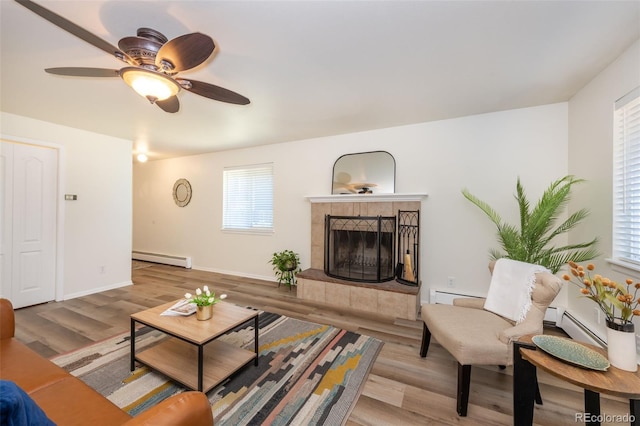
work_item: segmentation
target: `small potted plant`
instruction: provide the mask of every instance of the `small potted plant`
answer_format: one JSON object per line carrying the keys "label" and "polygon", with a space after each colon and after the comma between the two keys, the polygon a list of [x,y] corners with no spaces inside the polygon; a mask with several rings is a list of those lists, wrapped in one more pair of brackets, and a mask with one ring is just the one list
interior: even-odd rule
{"label": "small potted plant", "polygon": [[187,293],[184,296],[187,301],[196,305],[196,318],[199,320],[207,320],[212,317],[213,309],[212,311],[213,305],[219,302],[227,297],[227,295],[223,294],[218,298],[215,297],[215,293],[210,291],[208,286],[204,285],[203,290],[197,288],[194,295]]}
{"label": "small potted plant", "polygon": [[282,250],[284,251],[274,253],[270,262],[273,266],[273,270],[278,281],[278,286],[284,282],[291,289],[291,285],[296,285],[295,275],[301,271],[299,255],[291,250]]}

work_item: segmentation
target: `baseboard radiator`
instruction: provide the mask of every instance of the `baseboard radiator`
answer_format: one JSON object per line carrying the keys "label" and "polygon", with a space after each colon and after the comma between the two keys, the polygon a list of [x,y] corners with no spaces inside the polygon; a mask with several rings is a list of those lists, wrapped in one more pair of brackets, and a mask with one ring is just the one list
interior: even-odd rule
{"label": "baseboard radiator", "polygon": [[156,253],[143,252],[137,251],[132,251],[132,259],[176,266],[187,268],[192,268],[191,257],[169,255]]}
{"label": "baseboard radiator", "polygon": [[453,300],[457,298],[476,298],[480,296],[471,295],[463,293],[463,292],[434,289],[431,289],[429,295],[429,303],[449,304],[453,304]]}
{"label": "baseboard radiator", "polygon": [[568,312],[565,311],[562,315],[560,320],[559,327],[563,329],[572,339],[586,343],[603,347],[607,347],[605,341],[586,327],[586,326]]}

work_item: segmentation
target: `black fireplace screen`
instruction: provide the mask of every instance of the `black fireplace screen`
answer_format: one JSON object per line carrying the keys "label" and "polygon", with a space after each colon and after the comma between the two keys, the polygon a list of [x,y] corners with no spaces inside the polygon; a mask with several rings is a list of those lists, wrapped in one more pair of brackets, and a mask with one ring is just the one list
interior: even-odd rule
{"label": "black fireplace screen", "polygon": [[325,273],[329,276],[353,281],[372,282],[382,282],[391,280],[395,278],[395,261],[394,263],[396,221],[395,217],[334,216],[327,215],[325,219]]}

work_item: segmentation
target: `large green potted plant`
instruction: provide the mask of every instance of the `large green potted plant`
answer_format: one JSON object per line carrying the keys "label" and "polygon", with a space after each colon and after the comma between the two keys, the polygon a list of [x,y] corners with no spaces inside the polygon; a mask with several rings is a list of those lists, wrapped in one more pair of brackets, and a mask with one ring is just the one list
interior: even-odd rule
{"label": "large green potted plant", "polygon": [[278,286],[283,283],[291,288],[292,285],[296,285],[296,281],[295,274],[301,271],[299,255],[291,250],[282,250],[284,251],[274,253],[270,262],[273,265],[273,269],[278,282]]}
{"label": "large green potted plant", "polygon": [[569,200],[572,186],[585,181],[570,175],[559,179],[551,184],[532,209],[518,177],[515,198],[519,207],[520,219],[519,227],[505,222],[498,213],[485,202],[473,195],[466,189],[462,190],[463,195],[470,201],[481,209],[497,227],[497,236],[502,250],[490,249],[491,260],[506,258],[541,265],[549,269],[554,275],[564,265],[571,261],[578,263],[592,259],[600,255],[595,249],[597,237],[588,242],[564,245],[557,247],[550,244],[554,238],[572,229],[588,216],[588,209],[581,209],[572,214],[559,225],[555,226],[556,221]]}

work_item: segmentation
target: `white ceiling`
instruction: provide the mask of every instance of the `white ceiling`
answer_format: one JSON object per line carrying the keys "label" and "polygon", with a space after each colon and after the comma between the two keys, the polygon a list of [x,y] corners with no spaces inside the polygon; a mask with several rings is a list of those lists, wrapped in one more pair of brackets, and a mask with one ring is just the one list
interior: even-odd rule
{"label": "white ceiling", "polygon": [[76,78],[46,74],[43,68],[71,66],[120,69],[125,64],[59,28],[13,1],[0,0],[0,104],[2,111],[132,140],[135,150],[148,149],[151,160],[347,133],[566,101],[640,37],[640,1],[182,1],[37,1],[41,4],[115,45],[121,37],[135,35],[137,27],[152,27],[170,38],[196,31],[212,36],[217,50],[205,64],[180,75],[221,86],[249,97],[251,105],[241,106],[218,102],[184,91],[179,94],[181,110],[169,115],[139,96],[120,79]]}

